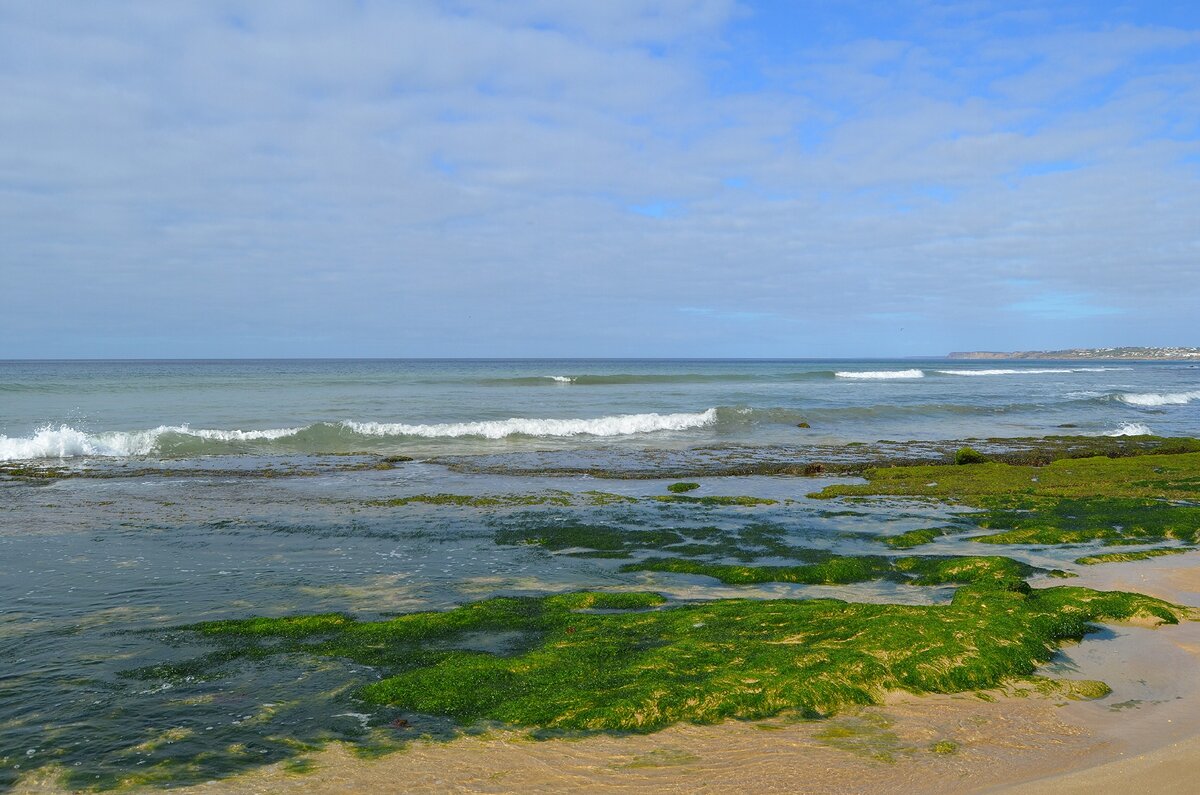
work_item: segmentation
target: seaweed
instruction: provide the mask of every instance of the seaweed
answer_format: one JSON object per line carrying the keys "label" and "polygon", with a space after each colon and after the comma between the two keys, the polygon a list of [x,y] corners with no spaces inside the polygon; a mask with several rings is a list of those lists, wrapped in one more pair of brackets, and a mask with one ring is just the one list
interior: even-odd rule
{"label": "seaweed", "polygon": [[[378,667],[384,678],[357,691],[364,703],[453,718],[464,725],[486,721],[531,728],[583,731],[651,732],[679,722],[711,723],[733,718],[756,720],[788,711],[811,717],[831,715],[852,706],[878,703],[888,691],[951,693],[990,688],[1031,675],[1064,641],[1081,638],[1095,621],[1140,618],[1175,624],[1187,610],[1144,595],[1066,587],[1042,589],[1015,588],[1009,579],[985,577],[956,591],[950,604],[929,606],[848,603],[838,600],[724,600],[671,606],[658,594],[585,592],[541,597],[487,599],[442,612],[412,613],[381,621],[361,621],[339,615],[206,622],[190,629],[242,652],[335,656]],[[527,643],[503,654],[454,647],[453,640],[469,632],[519,632]]]}
{"label": "seaweed", "polygon": [[1075,563],[1082,565],[1092,565],[1115,562],[1124,562],[1151,559],[1157,557],[1186,553],[1189,549],[1174,547],[1127,552],[1108,553],[1085,556],[1076,559]]}
{"label": "seaweed", "polygon": [[676,558],[651,558],[623,565],[621,572],[649,571],[703,575],[715,578],[726,584],[755,584],[773,582],[808,584],[843,584],[882,580],[888,580],[916,585],[934,585],[991,582],[1012,582],[1045,571],[1009,558],[994,556],[917,556],[894,558],[879,556],[830,556],[822,562],[796,566],[754,566],[714,563]]}

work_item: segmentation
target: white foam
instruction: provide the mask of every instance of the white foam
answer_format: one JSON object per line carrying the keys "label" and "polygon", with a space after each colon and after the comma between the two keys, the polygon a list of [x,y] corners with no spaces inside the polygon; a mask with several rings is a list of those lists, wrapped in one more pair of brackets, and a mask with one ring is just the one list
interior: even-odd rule
{"label": "white foam", "polygon": [[838,371],[834,373],[836,377],[852,379],[865,379],[874,380],[897,379],[915,379],[924,377],[924,372],[919,369],[908,369],[910,370],[888,371]]}
{"label": "white foam", "polygon": [[561,376],[556,376],[546,376],[551,380],[558,383],[575,383],[575,377]]}
{"label": "white foam", "polygon": [[52,458],[89,457],[124,457],[149,455],[155,451],[160,437],[169,433],[221,441],[273,440],[297,433],[301,429],[287,428],[250,431],[207,429],[191,429],[187,425],[165,426],[131,432],[115,431],[90,434],[64,424],[57,427],[49,425],[37,428],[31,437],[9,437],[0,435],[0,461]]}
{"label": "white foam", "polygon": [[[716,422],[717,414],[715,408],[697,413],[658,414],[654,413],[607,416],[593,419],[560,419],[512,418],[505,420],[433,424],[411,424],[344,421],[339,426],[357,433],[372,436],[418,436],[432,438],[451,438],[469,436],[498,439],[514,435],[546,437],[585,435],[606,437],[665,431],[675,431],[706,426]],[[115,431],[90,434],[64,424],[57,427],[47,425],[39,428],[29,437],[11,437],[0,435],[0,461],[82,457],[123,457],[151,455],[157,451],[162,437],[169,434],[223,442],[270,441],[300,434],[307,428],[281,428],[257,430],[194,429],[186,425],[164,426],[138,431]]]}
{"label": "white foam", "polygon": [[1032,374],[1071,373],[1073,369],[1055,368],[1031,368],[1027,369],[990,369],[960,370],[940,370],[934,371],[940,374],[964,376],[988,376]]}
{"label": "white foam", "polygon": [[0,461],[31,459],[54,457],[60,458],[93,455],[123,455],[120,451],[103,446],[94,438],[69,426],[63,425],[57,428],[46,426],[37,429],[31,437],[11,437],[0,435]]}
{"label": "white foam", "polygon": [[553,437],[588,435],[605,437],[664,431],[675,431],[711,425],[716,421],[716,408],[697,413],[658,414],[654,413],[608,416],[592,419],[549,419],[527,418],[457,423],[421,424],[344,422],[344,426],[360,434],[376,436],[418,436],[432,438],[452,438],[470,436],[498,439],[514,435]]}
{"label": "white foam", "polygon": [[1103,372],[1121,370],[1128,370],[1133,368],[1109,367],[1083,367],[1081,368],[1024,368],[1002,369],[973,369],[935,370],[939,374],[963,376],[988,376],[1011,375],[1040,374],[1066,374],[1080,372]]}
{"label": "white foam", "polygon": [[1124,436],[1152,435],[1151,429],[1146,425],[1142,423],[1124,423],[1117,429],[1104,435],[1115,437]]}
{"label": "white foam", "polygon": [[1152,407],[1168,405],[1183,405],[1195,400],[1200,400],[1200,390],[1187,392],[1173,393],[1123,393],[1116,396],[1118,400],[1134,406]]}

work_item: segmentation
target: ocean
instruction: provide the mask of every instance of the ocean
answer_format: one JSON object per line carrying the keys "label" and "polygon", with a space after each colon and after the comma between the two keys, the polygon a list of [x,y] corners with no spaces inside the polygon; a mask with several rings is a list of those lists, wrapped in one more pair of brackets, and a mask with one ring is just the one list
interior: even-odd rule
{"label": "ocean", "polygon": [[236,361],[156,361],[0,362],[0,461],[52,458],[190,458],[199,456],[370,453],[425,455],[603,447],[676,448],[729,443],[754,445],[1041,435],[1070,433],[1188,435],[1200,430],[1200,366],[1194,363],[975,362],[962,360],[845,361],[681,360],[242,360]]}
{"label": "ocean", "polygon": [[[373,755],[404,746],[409,725],[430,741],[455,737],[463,730],[447,718],[369,707],[355,693],[386,673],[380,667],[325,656],[233,657],[185,628],[196,621],[335,612],[366,620],[500,596],[534,596],[586,589],[658,592],[673,601],[826,596],[877,603],[940,604],[952,598],[952,586],[917,587],[886,579],[840,585],[726,585],[703,575],[621,569],[622,559],[520,540],[548,529],[595,528],[617,534],[666,529],[688,539],[765,531],[778,547],[841,554],[879,553],[878,537],[944,524],[960,509],[917,502],[839,510],[806,494],[857,478],[833,473],[800,478],[754,468],[755,462],[803,461],[812,450],[825,458],[872,445],[941,450],[974,439],[1059,436],[1200,436],[1200,368],[1195,363],[907,360],[381,360],[0,362],[0,498],[0,791],[42,774],[73,788],[200,783],[291,760],[336,740]],[[1081,550],[1027,546],[1003,553],[1041,568],[1069,567]],[[698,483],[693,495],[752,497],[711,503],[659,501],[668,484],[685,475]],[[1163,704],[1178,695],[1168,682],[1128,682],[1119,697]],[[500,636],[471,638],[468,649],[501,653],[507,641]],[[971,541],[951,536],[936,542],[939,554],[967,554]]]}

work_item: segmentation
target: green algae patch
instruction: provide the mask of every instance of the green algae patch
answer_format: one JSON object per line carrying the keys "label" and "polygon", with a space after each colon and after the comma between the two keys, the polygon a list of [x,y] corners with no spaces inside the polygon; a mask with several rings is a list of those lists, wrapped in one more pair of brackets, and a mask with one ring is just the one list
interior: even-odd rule
{"label": "green algae patch", "polygon": [[983,454],[968,446],[957,449],[954,455],[954,464],[959,465],[963,465],[984,463],[988,460]]}
{"label": "green algae patch", "polygon": [[923,528],[907,531],[898,535],[884,537],[880,540],[886,545],[894,549],[908,549],[931,543],[937,539],[953,532],[951,528]]}
{"label": "green algae patch", "polygon": [[768,583],[772,582],[827,585],[889,580],[919,585],[935,585],[1017,581],[1041,571],[1035,567],[1008,558],[997,556],[904,557],[890,558],[879,556],[831,556],[822,562],[796,566],[756,566],[714,563],[676,558],[652,558],[621,566],[623,572],[647,571],[702,575],[712,577],[726,584],[736,585]]}
{"label": "green algae patch", "polygon": [[692,764],[701,761],[700,757],[690,752],[674,749],[665,748],[654,750],[638,755],[628,762],[615,766],[621,769],[640,769],[670,767]]}
{"label": "green algae patch", "polygon": [[892,730],[893,722],[885,716],[875,713],[865,712],[861,714],[838,718],[812,736],[815,740],[823,745],[879,762],[894,763],[899,756],[912,752],[912,748],[902,742],[897,733]]}
{"label": "green algae patch", "polygon": [[1110,545],[1151,543],[1171,539],[1191,544],[1200,540],[1200,506],[1181,504],[1146,498],[1103,497],[1075,498],[1025,496],[1004,498],[990,498],[983,503],[989,507],[984,513],[974,518],[979,526],[1003,531],[973,538],[977,542],[1003,544],[1037,544],[1050,545],[1084,543],[1099,541]]}
{"label": "green algae patch", "polygon": [[983,463],[970,466],[905,466],[866,470],[867,484],[842,484],[830,486],[810,496],[825,498],[844,496],[897,496],[930,497],[959,501],[981,507],[983,498],[1022,495],[1067,498],[1110,497],[1164,499],[1190,499],[1200,493],[1200,452],[1115,458],[1100,457],[1058,460],[1043,466],[1029,466],[1000,463]]}
{"label": "green algae patch", "polygon": [[929,752],[939,755],[951,755],[957,753],[959,746],[957,742],[950,740],[942,740],[932,743],[928,748]]}
{"label": "green algae patch", "polygon": [[743,495],[735,496],[721,496],[715,495],[698,497],[684,494],[655,495],[651,499],[662,502],[683,503],[697,504],[707,506],[741,506],[748,507],[779,504],[777,500]]}
{"label": "green algae patch", "polygon": [[682,543],[686,539],[676,531],[666,529],[644,530],[627,530],[599,525],[571,524],[533,528],[508,528],[497,531],[494,537],[495,543],[503,545],[536,545],[552,551],[580,548],[600,552],[617,552],[631,549],[649,547],[653,548]]}
{"label": "green algae patch", "polygon": [[1075,559],[1075,563],[1082,565],[1092,565],[1117,562],[1125,562],[1150,559],[1157,557],[1182,554],[1191,550],[1173,547],[1128,552],[1108,553],[1086,556]]}
{"label": "green algae patch", "polygon": [[596,490],[589,490],[581,492],[588,505],[602,507],[611,505],[637,503],[638,499],[634,497]]}
{"label": "green algae patch", "polygon": [[[970,466],[915,466],[868,470],[868,484],[834,485],[810,496],[825,498],[915,497],[957,503],[982,510],[965,518],[983,528],[998,531],[974,537],[972,541],[994,544],[1062,545],[1100,542],[1106,545],[1143,544],[1169,540],[1200,544],[1200,506],[1194,503],[1200,491],[1200,452],[1117,458],[1062,459],[1040,467],[989,462]],[[911,531],[884,542],[894,546],[926,543],[926,533]]]}
{"label": "green algae patch", "polygon": [[1103,698],[1111,694],[1112,690],[1106,683],[1096,680],[1083,680],[1057,679],[1041,676],[1033,676],[1026,679],[1006,684],[1002,689],[1004,695],[1013,698],[1039,697],[1044,698],[1064,698],[1077,701],[1094,700]]}
{"label": "green algae patch", "polygon": [[753,566],[713,563],[677,558],[653,558],[621,566],[623,572],[646,571],[701,575],[712,577],[724,583],[737,585],[776,582],[807,584],[842,584],[862,582],[885,578],[894,572],[883,557],[834,557],[822,563],[796,566]]}
{"label": "green algae patch", "polygon": [[700,484],[695,482],[677,482],[667,486],[667,491],[677,494],[689,492],[700,488]]}
{"label": "green algae patch", "polygon": [[787,528],[771,523],[754,523],[738,529],[728,529],[711,526],[645,529],[624,529],[617,527],[576,523],[546,525],[543,520],[527,521],[496,531],[494,541],[501,545],[535,545],[550,551],[584,558],[629,558],[636,552],[665,552],[674,556],[734,558],[745,561],[767,556],[817,562],[830,558],[829,552],[791,545],[787,541]]}
{"label": "green algae patch", "polygon": [[[465,726],[487,721],[542,730],[651,732],[679,722],[712,723],[730,719],[761,719],[787,711],[810,717],[826,716],[856,705],[878,704],[890,691],[949,693],[984,690],[1030,676],[1064,641],[1082,638],[1095,621],[1135,619],[1175,624],[1187,610],[1138,594],[1063,587],[1036,590],[1013,588],[1008,581],[993,580],[959,588],[950,604],[926,606],[849,603],[832,599],[792,600],[725,600],[671,605],[659,594],[587,592],[538,597],[488,599],[441,612],[412,613],[381,621],[360,621],[336,615],[209,622],[191,629],[247,657],[306,654],[344,658],[375,667],[383,678],[356,691],[363,703],[419,714],[445,716]],[[464,647],[462,637],[478,633],[519,633],[524,642],[495,653]]]}
{"label": "green algae patch", "polygon": [[549,493],[533,494],[465,495],[444,493],[434,494],[421,494],[384,500],[370,500],[363,504],[374,507],[399,507],[413,504],[446,505],[465,507],[522,507],[544,505],[569,506],[572,504],[572,495],[567,492],[554,491]]}

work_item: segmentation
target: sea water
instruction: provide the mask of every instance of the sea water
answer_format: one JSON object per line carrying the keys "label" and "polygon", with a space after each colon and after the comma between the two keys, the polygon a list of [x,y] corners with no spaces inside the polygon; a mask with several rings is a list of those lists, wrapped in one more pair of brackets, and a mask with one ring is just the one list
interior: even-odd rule
{"label": "sea water", "polygon": [[1200,366],[1194,363],[980,362],[957,360],[850,361],[644,360],[242,360],[236,361],[0,362],[0,460],[93,457],[189,457],[213,455],[368,452],[419,455],[601,446],[680,447],[726,443],[770,444],[1043,435],[1056,433],[1185,435],[1200,432]]}
{"label": "sea water", "polygon": [[[371,361],[0,362],[0,459],[10,466],[62,467],[63,478],[0,478],[0,790],[34,770],[53,770],[72,786],[109,786],[150,770],[157,785],[204,781],[294,757],[307,747],[338,739],[368,749],[406,736],[387,727],[395,715],[357,702],[354,689],[387,673],[329,658],[242,660],[223,666],[203,640],[179,627],[202,620],[337,611],[367,619],[501,595],[534,595],[585,588],[661,591],[672,599],[835,596],[852,600],[921,603],[945,601],[953,590],[874,582],[847,586],[726,586],[702,576],[620,571],[620,561],[584,558],[495,542],[498,533],[515,528],[585,523],[614,528],[774,526],[794,545],[852,554],[880,550],[873,536],[936,525],[955,509],[913,503],[842,511],[805,495],[841,478],[697,476],[699,495],[748,495],[779,500],[774,505],[700,507],[654,501],[478,506],[389,503],[416,494],[584,494],[597,491],[639,499],[663,494],[674,474],[700,471],[720,456],[794,456],[808,444],[835,451],[857,442],[1112,434],[1200,435],[1200,367],[1187,363],[896,361]],[[1005,549],[1005,553],[1042,566],[1068,565],[1081,549]],[[155,666],[206,659],[194,677],[154,676]],[[410,717],[428,737],[454,736],[455,727],[443,719]],[[624,457],[636,456],[639,479],[605,478]],[[939,540],[937,554],[966,553],[969,541]]]}

